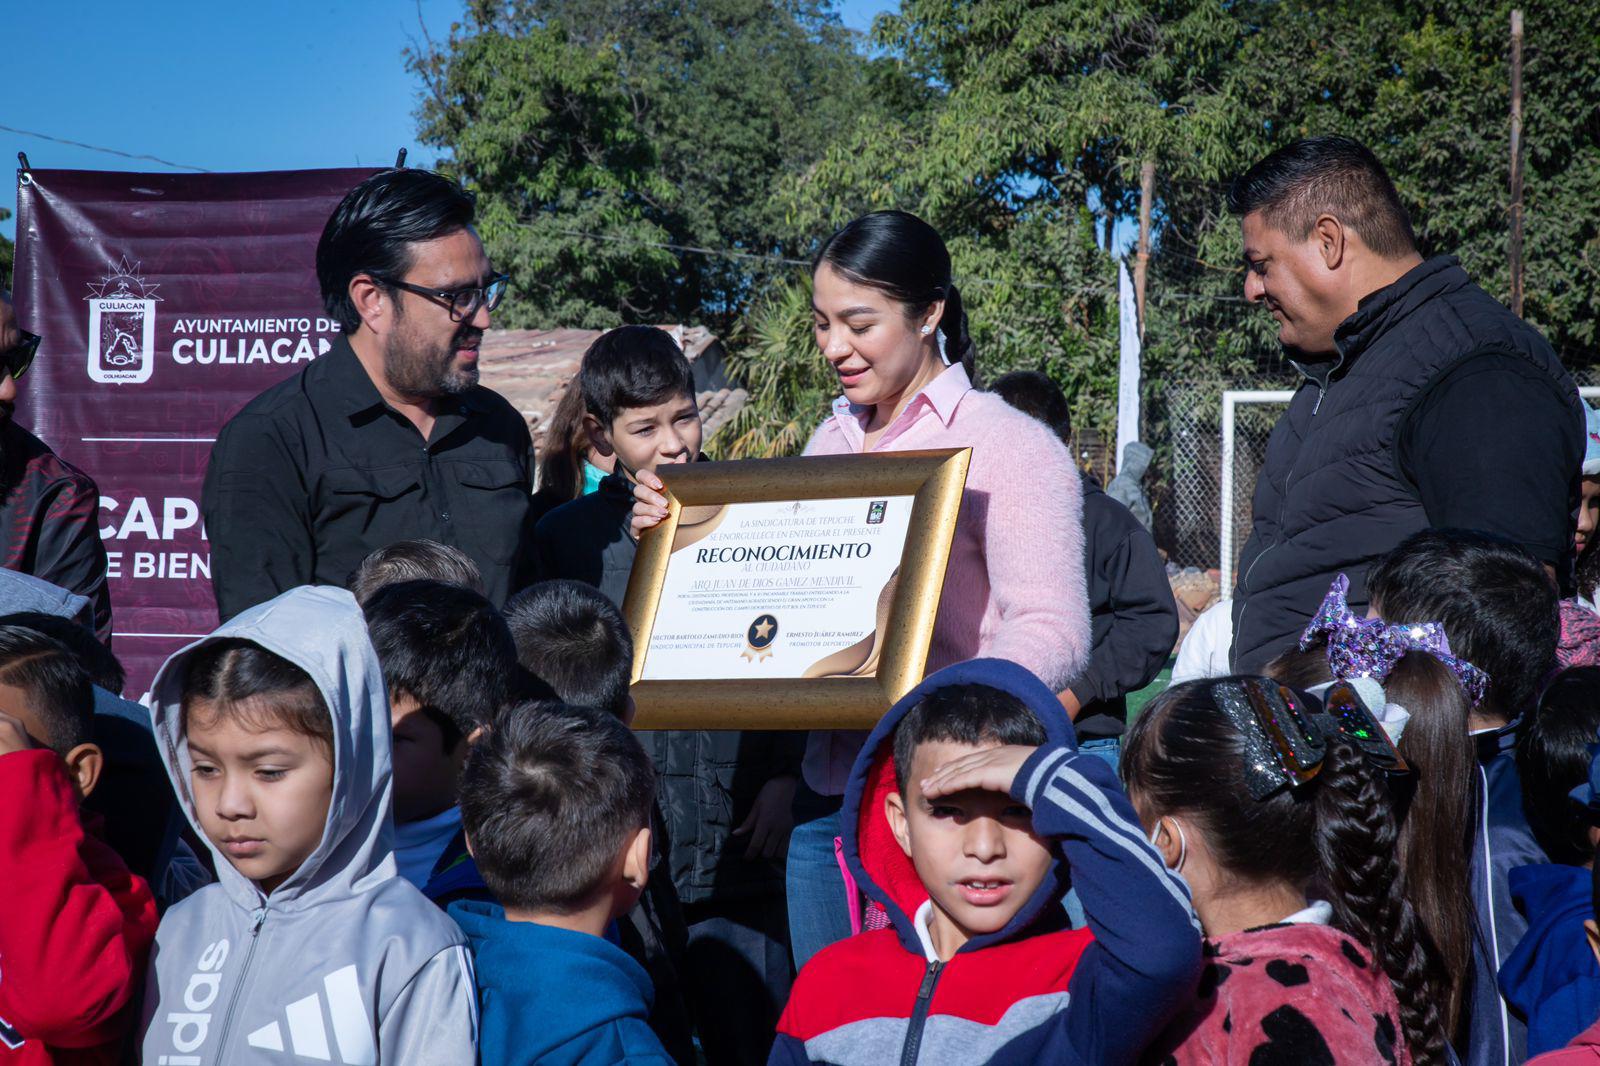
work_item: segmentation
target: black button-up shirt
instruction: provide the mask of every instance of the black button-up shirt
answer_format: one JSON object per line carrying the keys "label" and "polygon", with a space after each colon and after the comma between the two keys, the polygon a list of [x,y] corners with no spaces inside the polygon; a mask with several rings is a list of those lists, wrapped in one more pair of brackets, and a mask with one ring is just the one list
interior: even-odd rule
{"label": "black button-up shirt", "polygon": [[300,373],[257,396],[222,429],[212,451],[201,504],[211,545],[214,592],[223,621],[296,585],[313,584],[344,585],[368,552],[403,539],[430,539],[459,548],[479,565],[490,599],[498,605],[524,584],[524,560],[531,560],[532,443],[525,420],[502,396],[481,386],[439,401],[431,437],[425,442],[412,422],[384,402],[344,337]]}

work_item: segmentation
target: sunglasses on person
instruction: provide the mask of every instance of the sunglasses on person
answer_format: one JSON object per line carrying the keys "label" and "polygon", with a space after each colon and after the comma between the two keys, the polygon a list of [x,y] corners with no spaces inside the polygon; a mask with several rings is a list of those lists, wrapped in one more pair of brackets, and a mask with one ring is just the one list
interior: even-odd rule
{"label": "sunglasses on person", "polygon": [[30,366],[35,356],[42,339],[39,335],[19,330],[19,343],[8,350],[0,353],[0,373],[8,374],[14,380],[20,379]]}
{"label": "sunglasses on person", "polygon": [[492,312],[498,307],[508,288],[510,279],[508,274],[495,275],[481,285],[464,287],[450,290],[439,290],[413,284],[391,277],[373,274],[372,277],[384,284],[421,296],[447,308],[452,321],[461,322],[471,318],[482,307]]}

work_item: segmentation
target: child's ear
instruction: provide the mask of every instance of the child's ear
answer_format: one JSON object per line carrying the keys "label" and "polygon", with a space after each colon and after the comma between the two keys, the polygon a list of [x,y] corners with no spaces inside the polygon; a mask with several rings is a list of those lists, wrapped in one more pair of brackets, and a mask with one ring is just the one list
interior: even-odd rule
{"label": "child's ear", "polygon": [[897,790],[890,793],[885,799],[885,814],[892,833],[905,854],[911,857],[911,846],[905,800]]}
{"label": "child's ear", "polygon": [[471,838],[463,832],[463,841],[468,855],[475,860],[476,858]]}
{"label": "child's ear", "polygon": [[603,457],[611,457],[614,453],[614,447],[610,439],[609,426],[604,425],[594,415],[586,413],[584,417],[585,429],[592,447]]}
{"label": "child's ear", "polygon": [[652,836],[650,828],[646,826],[641,828],[627,846],[624,853],[623,874],[623,881],[636,891],[642,891],[647,885],[649,874]]}
{"label": "child's ear", "polygon": [[100,748],[95,743],[85,743],[72,748],[63,759],[69,776],[72,781],[80,799],[86,799],[93,791],[103,770],[104,757]]}
{"label": "child's ear", "polygon": [[1584,925],[1588,945],[1599,961],[1600,959],[1600,927],[1594,919],[1586,919]]}

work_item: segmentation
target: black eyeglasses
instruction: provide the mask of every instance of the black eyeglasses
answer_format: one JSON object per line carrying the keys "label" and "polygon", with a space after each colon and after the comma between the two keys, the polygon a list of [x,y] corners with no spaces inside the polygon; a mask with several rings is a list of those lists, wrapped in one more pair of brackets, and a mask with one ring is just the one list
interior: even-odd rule
{"label": "black eyeglasses", "polygon": [[0,352],[0,370],[8,374],[14,380],[20,379],[30,366],[35,356],[42,339],[39,335],[19,330],[19,343],[5,352]]}
{"label": "black eyeglasses", "polygon": [[497,274],[480,286],[469,286],[452,290],[438,290],[416,285],[393,278],[374,274],[370,276],[383,283],[429,299],[447,308],[453,321],[460,322],[470,318],[483,306],[493,312],[502,300],[509,284],[509,275]]}

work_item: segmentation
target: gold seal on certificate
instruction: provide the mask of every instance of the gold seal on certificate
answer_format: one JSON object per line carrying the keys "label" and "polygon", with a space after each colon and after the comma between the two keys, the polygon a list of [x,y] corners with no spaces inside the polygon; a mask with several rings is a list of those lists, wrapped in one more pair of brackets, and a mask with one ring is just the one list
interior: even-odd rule
{"label": "gold seal on certificate", "polygon": [[659,469],[670,496],[668,519],[642,537],[624,608],[635,638],[634,689],[638,728],[811,728],[868,726],[921,679],[971,452],[962,449],[688,465]]}

